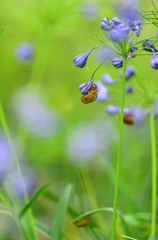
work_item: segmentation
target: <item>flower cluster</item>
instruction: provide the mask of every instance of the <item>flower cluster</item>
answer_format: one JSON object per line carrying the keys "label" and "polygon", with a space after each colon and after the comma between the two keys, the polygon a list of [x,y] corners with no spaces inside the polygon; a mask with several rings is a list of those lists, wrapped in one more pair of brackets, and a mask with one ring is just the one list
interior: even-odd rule
{"label": "flower cluster", "polygon": [[[139,37],[142,29],[142,22],[139,18],[137,11],[133,10],[123,15],[123,18],[114,17],[110,20],[107,18],[103,18],[100,24],[100,28],[104,31],[104,37],[101,42],[103,43],[97,47],[93,48],[86,52],[75,57],[73,61],[76,67],[82,68],[86,66],[89,55],[94,51],[99,51],[109,49],[114,55],[110,61],[114,68],[119,69],[124,66],[124,62],[136,57],[140,52],[145,51],[152,53],[152,57],[150,62],[150,66],[154,69],[158,69],[158,57],[155,55],[158,51],[154,45],[154,41],[148,38],[144,40],[137,43],[134,42],[135,37]],[[94,75],[98,69],[102,66],[104,62],[109,61],[109,57],[104,56],[104,58],[100,65],[98,66],[91,76],[89,81],[81,84],[79,87],[79,91],[80,91],[82,95],[81,100],[84,103],[88,103],[92,102],[96,100],[103,101],[108,99],[108,89],[104,87],[102,83],[99,82],[93,83],[93,79]],[[128,66],[126,70],[126,73],[124,77],[125,80],[129,80],[131,76],[135,75],[134,67]],[[103,83],[112,85],[116,81],[113,81],[111,77],[104,74]],[[126,93],[132,93],[134,89],[130,86],[126,86]],[[121,73],[121,78],[123,76]]]}

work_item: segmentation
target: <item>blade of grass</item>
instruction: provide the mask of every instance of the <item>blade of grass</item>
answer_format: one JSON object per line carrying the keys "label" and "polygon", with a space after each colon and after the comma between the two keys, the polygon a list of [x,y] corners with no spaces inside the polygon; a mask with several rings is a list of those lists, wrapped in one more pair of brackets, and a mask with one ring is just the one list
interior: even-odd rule
{"label": "blade of grass", "polygon": [[57,240],[61,240],[63,236],[63,234],[64,222],[68,206],[68,204],[71,192],[72,186],[70,185],[68,185],[64,191],[61,197],[60,198],[56,211],[56,213],[53,220],[53,225],[51,231],[51,233],[52,239]]}
{"label": "blade of grass", "polygon": [[40,195],[42,195],[45,190],[51,185],[53,184],[50,183],[48,183],[46,184],[36,191],[36,192],[29,201],[23,208],[19,213],[18,215],[20,219],[21,218],[22,218],[29,208],[31,208],[31,207],[36,201]]}

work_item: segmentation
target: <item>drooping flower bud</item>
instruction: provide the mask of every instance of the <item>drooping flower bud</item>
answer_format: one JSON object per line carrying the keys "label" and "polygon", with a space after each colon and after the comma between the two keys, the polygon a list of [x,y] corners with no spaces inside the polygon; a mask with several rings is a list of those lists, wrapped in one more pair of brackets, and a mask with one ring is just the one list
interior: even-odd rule
{"label": "drooping flower bud", "polygon": [[142,43],[142,46],[145,51],[151,52],[155,51],[153,52],[158,52],[158,51],[155,47],[152,41],[153,40],[147,39]]}
{"label": "drooping flower bud", "polygon": [[91,49],[91,50],[85,53],[79,55],[74,58],[73,61],[75,63],[76,67],[82,68],[86,65],[88,57],[92,51],[94,49]]}
{"label": "drooping flower bud", "polygon": [[113,66],[118,69],[119,67],[120,69],[123,65],[123,59],[121,58],[113,58],[112,61]]}
{"label": "drooping flower bud", "polygon": [[84,93],[84,95],[88,93],[88,92],[92,86],[92,82],[90,81],[85,83],[84,83],[79,86],[79,90],[83,95]]}

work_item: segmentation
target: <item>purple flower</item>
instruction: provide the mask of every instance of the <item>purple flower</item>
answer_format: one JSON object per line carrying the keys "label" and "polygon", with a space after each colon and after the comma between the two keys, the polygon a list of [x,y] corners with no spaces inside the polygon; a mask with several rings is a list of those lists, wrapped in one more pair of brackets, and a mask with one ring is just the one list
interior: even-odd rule
{"label": "purple flower", "polygon": [[144,50],[149,52],[153,52],[154,49],[154,52],[158,52],[158,51],[155,47],[152,41],[153,40],[147,39],[142,43],[142,46]]}
{"label": "purple flower", "polygon": [[126,69],[126,72],[125,76],[126,80],[128,80],[133,76],[135,75],[135,70],[132,66],[128,66]]}
{"label": "purple flower", "polygon": [[82,17],[83,15],[86,19],[91,20],[95,19],[95,18],[99,11],[99,6],[97,4],[93,3],[90,3],[86,2],[88,3],[83,3],[81,6],[81,11]]}
{"label": "purple flower", "polygon": [[154,53],[153,56],[150,62],[150,66],[155,69],[158,69],[158,58]]}
{"label": "purple flower", "polygon": [[115,84],[115,81],[110,77],[111,76],[107,74],[103,74],[102,77],[102,81],[106,84],[111,85]]}
{"label": "purple flower", "polygon": [[140,36],[140,32],[142,29],[142,24],[141,20],[132,20],[134,21],[130,21],[130,27],[133,32],[135,32],[135,33],[137,37]]}
{"label": "purple flower", "polygon": [[75,63],[76,67],[82,68],[86,65],[89,54],[91,53],[93,49],[91,49],[91,50],[85,53],[79,55],[74,58],[73,61]]}
{"label": "purple flower", "polygon": [[79,91],[83,94],[86,95],[92,86],[92,81],[90,80],[89,82],[81,84],[79,87]]}
{"label": "purple flower", "polygon": [[107,18],[103,18],[101,23],[100,24],[100,28],[106,31],[109,31],[111,27],[110,28],[109,21]]}
{"label": "purple flower", "polygon": [[23,61],[28,61],[32,59],[34,55],[34,49],[32,45],[28,43],[23,43],[25,44],[22,44],[16,47],[16,49],[15,53],[18,60]]}
{"label": "purple flower", "polygon": [[120,18],[116,17],[112,18],[112,20],[110,22],[110,24],[111,28],[115,28],[119,25],[122,24],[122,20]]}
{"label": "purple flower", "polygon": [[110,38],[113,42],[117,42],[121,40],[126,38],[128,35],[130,31],[130,27],[129,26],[122,23],[120,24],[116,27],[111,30],[110,33]]}
{"label": "purple flower", "polygon": [[120,112],[120,108],[112,105],[108,105],[106,108],[106,112],[110,115],[115,115],[119,113]]}
{"label": "purple flower", "polygon": [[130,86],[126,87],[126,91],[125,89],[126,93],[132,93],[133,92],[133,88]]}
{"label": "purple flower", "polygon": [[107,88],[99,81],[95,82],[95,83],[97,86],[98,93],[97,96],[97,101],[107,101],[108,99],[108,92],[109,92]]}
{"label": "purple flower", "polygon": [[132,110],[128,108],[124,108],[124,113],[125,115],[129,115],[133,114]]}
{"label": "purple flower", "polygon": [[112,61],[113,66],[118,69],[119,67],[120,69],[123,65],[123,59],[121,58],[113,58]]}
{"label": "purple flower", "polygon": [[[129,54],[131,54],[137,51],[138,49],[138,47],[135,47],[135,46],[131,48],[130,47]],[[134,58],[138,55],[135,54],[130,56],[132,57],[133,58]]]}

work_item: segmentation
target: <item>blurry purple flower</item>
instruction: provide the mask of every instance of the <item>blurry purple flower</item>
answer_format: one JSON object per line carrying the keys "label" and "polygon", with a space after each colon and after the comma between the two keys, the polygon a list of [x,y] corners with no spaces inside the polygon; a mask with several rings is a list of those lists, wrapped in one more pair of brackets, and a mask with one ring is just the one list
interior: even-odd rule
{"label": "blurry purple flower", "polygon": [[30,61],[34,56],[34,49],[32,44],[26,43],[22,43],[24,44],[19,44],[21,45],[17,46],[15,51],[16,57],[18,60],[26,62]]}
{"label": "blurry purple flower", "polygon": [[117,42],[121,40],[126,38],[129,34],[130,30],[130,27],[127,25],[123,24],[119,24],[117,27],[117,28],[112,29],[110,32],[110,38],[113,42]]}
{"label": "blurry purple flower", "polygon": [[97,86],[98,94],[97,95],[97,99],[95,100],[100,101],[107,101],[108,99],[108,92],[109,92],[107,88],[99,81],[95,82],[95,83]]}
{"label": "blurry purple flower", "polygon": [[127,86],[125,92],[128,93],[133,93],[133,88],[131,86]]}
{"label": "blurry purple flower", "polygon": [[74,163],[77,159],[80,163],[83,163],[90,160],[94,158],[99,154],[105,153],[106,150],[111,141],[115,136],[115,133],[113,125],[109,122],[105,122],[100,120],[90,124],[82,124],[76,127],[69,135],[67,143],[67,152],[70,160],[71,158]]}
{"label": "blurry purple flower", "polygon": [[157,100],[154,104],[154,117],[157,118],[158,116],[158,102]]}
{"label": "blurry purple flower", "polygon": [[131,77],[135,75],[135,71],[134,67],[130,66],[129,65],[126,69],[126,73],[125,76],[126,80],[130,80]]}
{"label": "blurry purple flower", "polygon": [[123,65],[123,59],[121,58],[113,58],[112,61],[113,66],[118,69],[119,67],[120,69]]}
{"label": "blurry purple flower", "polygon": [[100,24],[100,28],[106,31],[110,31],[111,28],[109,24],[109,20],[107,18],[103,18],[101,23]]}
{"label": "blurry purple flower", "polygon": [[134,124],[142,124],[144,120],[147,115],[147,111],[144,110],[140,107],[136,107],[132,108],[132,109],[134,116],[134,121],[135,119]]}
{"label": "blurry purple flower", "polygon": [[158,69],[158,57],[157,57],[155,52],[154,51],[153,49],[153,54],[152,58],[150,62],[150,66],[155,69]]}
{"label": "blurry purple flower", "polygon": [[110,22],[110,27],[113,28],[117,28],[118,26],[119,25],[123,23],[121,19],[117,17],[113,17],[111,21]]}
{"label": "blurry purple flower", "polygon": [[47,138],[56,134],[59,129],[60,121],[60,119],[57,113],[53,110],[48,109],[45,105],[40,93],[40,92],[36,91],[32,89],[27,88],[21,90],[14,95],[12,100],[12,104],[13,110],[19,122],[35,135],[39,137],[46,138]]}
{"label": "blurry purple flower", "polygon": [[7,188],[10,192],[11,195],[15,198],[23,201],[26,196],[25,192],[30,198],[36,188],[37,182],[37,177],[33,171],[32,170],[25,167],[22,170],[22,178],[17,171],[13,172],[8,176],[7,184]]}
{"label": "blurry purple flower", "polygon": [[8,171],[11,166],[13,156],[12,155],[12,151],[10,146],[7,140],[3,134],[4,133],[0,133],[0,183],[2,183],[5,178],[7,173],[8,173]]}
{"label": "blurry purple flower", "polygon": [[134,20],[130,22],[130,27],[133,32],[135,32],[135,33],[137,37],[140,36],[140,32],[142,29],[142,22],[139,20]]}
{"label": "blurry purple flower", "polygon": [[112,105],[108,105],[106,108],[106,112],[110,115],[115,115],[119,113],[120,112],[120,108]]}
{"label": "blurry purple flower", "polygon": [[84,95],[88,93],[88,92],[92,86],[92,81],[91,80],[88,82],[84,83],[79,86],[79,90],[83,95],[84,93]]}
{"label": "blurry purple flower", "polygon": [[115,52],[110,49],[106,47],[105,47],[101,49],[100,48],[96,51],[96,55],[95,53],[97,59],[99,60],[97,61],[107,61],[107,62],[112,60],[113,57],[114,59],[115,54],[113,53]]}
{"label": "blurry purple flower", "polygon": [[86,65],[89,54],[91,53],[93,49],[91,49],[91,50],[85,53],[79,55],[74,58],[73,61],[75,63],[76,67],[82,68]]}
{"label": "blurry purple flower", "polygon": [[110,75],[106,74],[103,74],[101,78],[104,83],[108,85],[112,85],[116,83],[117,82],[113,80]]}
{"label": "blurry purple flower", "polygon": [[82,3],[80,7],[80,9],[82,16],[88,20],[91,20],[95,19],[99,11],[99,5],[94,3],[90,3],[86,2],[87,3]]}
{"label": "blurry purple flower", "polygon": [[133,113],[131,109],[127,108],[124,108],[124,114],[127,115],[131,115]]}

